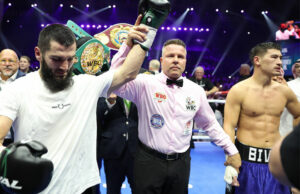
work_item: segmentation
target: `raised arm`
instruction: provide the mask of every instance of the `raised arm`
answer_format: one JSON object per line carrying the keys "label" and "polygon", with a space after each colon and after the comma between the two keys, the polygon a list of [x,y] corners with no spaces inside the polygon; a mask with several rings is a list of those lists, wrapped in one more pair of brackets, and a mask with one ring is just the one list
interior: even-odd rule
{"label": "raised arm", "polygon": [[139,13],[141,14],[138,18],[134,26],[128,36],[127,41],[132,42],[132,39],[136,43],[130,51],[124,62],[122,66],[116,70],[111,87],[108,92],[111,92],[117,89],[123,84],[134,79],[138,73],[141,66],[143,62],[146,52],[145,50],[149,50],[152,45],[158,29],[167,17],[170,11],[171,6],[170,2],[166,0],[162,1],[152,1],[149,0],[145,1],[139,1]]}
{"label": "raised arm", "polygon": [[120,67],[116,69],[111,86],[109,90],[109,93],[117,89],[122,85],[127,82],[133,80],[137,75],[144,60],[146,54],[145,50],[141,48],[140,44],[137,44],[133,45],[133,40],[138,40],[142,42],[146,40],[146,34],[144,34],[148,31],[147,27],[143,26],[139,26],[142,16],[140,15],[137,19],[135,25],[131,30],[129,34],[126,42],[128,46],[133,48],[129,51],[129,52],[124,62]]}
{"label": "raised arm", "polygon": [[2,146],[3,142],[5,137],[9,131],[12,125],[12,123],[13,121],[7,117],[5,116],[0,116],[0,146]]}

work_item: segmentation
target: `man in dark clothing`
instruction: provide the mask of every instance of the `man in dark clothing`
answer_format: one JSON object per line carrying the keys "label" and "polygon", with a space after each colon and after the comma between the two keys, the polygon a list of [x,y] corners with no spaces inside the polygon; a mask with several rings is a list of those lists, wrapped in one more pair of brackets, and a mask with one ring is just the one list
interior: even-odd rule
{"label": "man in dark clothing", "polygon": [[208,78],[204,78],[204,72],[205,74],[203,67],[199,66],[195,69],[195,71],[194,75],[190,80],[192,81],[203,87],[206,92],[206,95],[209,96],[215,93],[215,92],[219,91],[217,87],[213,85],[213,84]]}
{"label": "man in dark clothing", "polygon": [[103,98],[99,98],[97,108],[97,115],[100,126],[100,131],[98,131],[98,151],[99,157],[104,158],[104,168],[106,177],[107,189],[107,194],[115,194],[119,193],[126,176],[131,188],[133,187],[133,169],[134,157],[138,140],[138,117],[136,105],[129,101],[116,96],[115,94],[111,94],[107,99]]}
{"label": "man in dark clothing", "polygon": [[241,64],[239,72],[239,77],[238,82],[242,81],[250,77],[250,70],[251,72],[250,67],[248,64]]}

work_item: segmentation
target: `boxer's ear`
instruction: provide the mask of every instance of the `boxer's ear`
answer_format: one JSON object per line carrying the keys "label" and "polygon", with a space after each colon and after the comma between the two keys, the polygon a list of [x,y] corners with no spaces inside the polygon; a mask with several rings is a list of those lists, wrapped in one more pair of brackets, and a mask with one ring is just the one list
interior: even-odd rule
{"label": "boxer's ear", "polygon": [[260,62],[261,58],[258,56],[254,56],[253,61],[254,65],[256,66],[260,66]]}
{"label": "boxer's ear", "polygon": [[35,55],[36,59],[40,62],[42,61],[42,54],[40,49],[38,48],[40,47],[35,47],[34,50]]}

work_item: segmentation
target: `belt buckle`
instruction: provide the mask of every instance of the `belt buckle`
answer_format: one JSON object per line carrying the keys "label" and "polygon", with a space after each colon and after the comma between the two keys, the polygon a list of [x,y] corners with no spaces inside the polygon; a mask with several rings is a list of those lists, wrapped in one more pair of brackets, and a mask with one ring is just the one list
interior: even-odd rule
{"label": "belt buckle", "polygon": [[166,160],[170,161],[178,159],[178,155],[179,157],[178,153],[174,153],[176,154],[169,154],[171,155],[167,154]]}

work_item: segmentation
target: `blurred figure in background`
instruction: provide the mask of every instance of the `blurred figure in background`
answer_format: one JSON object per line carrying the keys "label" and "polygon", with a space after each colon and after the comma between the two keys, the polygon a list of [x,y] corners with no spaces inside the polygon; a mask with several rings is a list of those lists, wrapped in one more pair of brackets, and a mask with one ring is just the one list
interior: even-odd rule
{"label": "blurred figure in background", "polygon": [[112,93],[108,98],[99,98],[97,108],[97,118],[100,122],[100,130],[98,130],[99,135],[99,156],[104,159],[104,166],[107,188],[107,194],[114,194],[121,193],[122,184],[125,180],[126,177],[131,188],[133,188],[133,174],[134,158],[136,151],[138,140],[138,115],[137,108],[135,104]]}
{"label": "blurred figure in background", "polygon": [[20,64],[19,62],[20,67],[19,68],[22,72],[27,74],[28,73],[32,71],[30,68],[31,59],[27,56],[24,55],[20,57]]}
{"label": "blurred figure in background", "polygon": [[[295,79],[290,81],[286,83],[292,90],[296,95],[298,100],[300,100],[300,87],[299,89],[300,83],[300,59],[299,59],[293,64],[292,68],[292,72],[294,76]],[[282,136],[286,135],[293,130],[293,116],[289,113],[287,109],[285,108],[281,116],[280,123],[279,131]]]}
{"label": "blurred figure in background", "polygon": [[279,28],[276,32],[275,36],[277,37],[275,39],[276,41],[281,40],[288,40],[289,38],[289,34],[287,30],[287,24],[283,23],[281,23]]}
{"label": "blurred figure in background", "polygon": [[150,61],[149,64],[149,70],[151,73],[151,71],[155,73],[153,74],[158,74],[160,69],[160,64],[159,60],[155,59],[154,59]]}
{"label": "blurred figure in background", "polygon": [[207,78],[204,78],[204,76],[205,72],[203,67],[202,66],[198,66],[195,70],[194,76],[190,78],[190,80],[201,86],[205,91],[207,96],[209,96],[215,93],[220,90]]}
{"label": "blurred figure in background", "polygon": [[239,77],[238,82],[242,81],[250,77],[250,70],[251,72],[250,67],[248,64],[241,64],[239,73]]}
{"label": "blurred figure in background", "polygon": [[[15,51],[14,51],[10,49],[3,49],[0,53],[0,92],[9,84],[17,79],[26,75],[26,74],[19,70],[19,59]],[[9,133],[6,136],[4,140],[3,145],[6,146],[13,142],[14,136],[14,132],[12,128],[11,128]]]}

